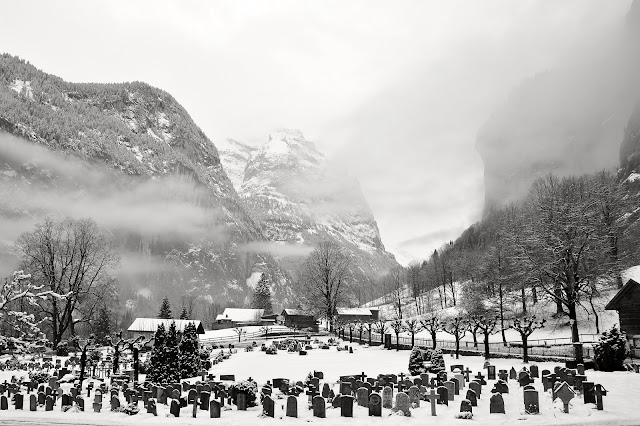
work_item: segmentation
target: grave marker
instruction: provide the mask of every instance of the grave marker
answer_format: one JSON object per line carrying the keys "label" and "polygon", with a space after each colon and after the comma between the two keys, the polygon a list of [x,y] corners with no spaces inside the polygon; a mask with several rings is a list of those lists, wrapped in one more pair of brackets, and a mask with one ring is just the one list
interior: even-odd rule
{"label": "grave marker", "polygon": [[455,385],[453,381],[448,381],[444,382],[444,386],[445,386],[448,392],[448,399],[449,401],[453,401],[454,399],[455,389]]}
{"label": "grave marker", "polygon": [[409,397],[406,393],[402,392],[399,392],[396,396],[396,401],[395,410],[397,411],[401,411],[403,412],[405,416],[410,416],[410,406],[411,406]]}
{"label": "grave marker", "polygon": [[461,401],[460,410],[461,414],[463,412],[472,412],[472,404],[470,400],[465,399]]}
{"label": "grave marker", "polygon": [[601,384],[597,384],[596,383],[594,392],[596,400],[596,404],[597,410],[603,410],[603,401],[602,397],[607,395],[607,391]]}
{"label": "grave marker", "polygon": [[326,416],[326,404],[324,398],[321,396],[318,395],[314,396],[312,401],[313,411],[313,416],[316,417],[321,418],[325,418]]}
{"label": "grave marker", "polygon": [[273,418],[274,416],[274,400],[268,395],[266,396],[265,396],[262,403],[263,407],[263,413],[267,416]]}
{"label": "grave marker", "polygon": [[292,417],[296,418],[298,417],[297,412],[297,398],[294,396],[289,395],[287,399],[286,412],[286,416],[288,417]]}
{"label": "grave marker", "polygon": [[342,395],[340,399],[341,415],[343,417],[353,417],[353,405],[354,399],[352,396],[348,395]]}
{"label": "grave marker", "polygon": [[382,393],[382,405],[384,408],[391,409],[393,405],[393,391],[391,387],[387,386],[385,386]]}
{"label": "grave marker", "polygon": [[468,389],[466,395],[466,400],[469,400],[472,406],[477,406],[477,396],[475,391],[471,389]]}
{"label": "grave marker", "polygon": [[491,414],[498,413],[505,414],[504,401],[503,397],[500,393],[496,393],[491,396],[490,401],[490,412]]}
{"label": "grave marker", "polygon": [[525,390],[523,393],[525,412],[528,414],[539,414],[539,393],[535,390]]}
{"label": "grave marker", "polygon": [[447,388],[443,386],[439,386],[437,389],[438,395],[438,404],[448,405],[449,398],[448,394],[448,390]]}
{"label": "grave marker", "polygon": [[179,417],[180,415],[180,404],[177,400],[173,399],[171,402],[170,409],[170,414],[174,416],[175,417]]}
{"label": "grave marker", "polygon": [[220,418],[221,412],[221,407],[220,403],[216,400],[215,399],[210,402],[210,406],[209,411],[210,409],[210,418]]}
{"label": "grave marker", "polygon": [[564,407],[564,412],[567,413],[569,412],[569,402],[575,397],[575,393],[569,386],[567,382],[564,382],[555,389],[555,393],[556,397],[560,398],[563,403]]}

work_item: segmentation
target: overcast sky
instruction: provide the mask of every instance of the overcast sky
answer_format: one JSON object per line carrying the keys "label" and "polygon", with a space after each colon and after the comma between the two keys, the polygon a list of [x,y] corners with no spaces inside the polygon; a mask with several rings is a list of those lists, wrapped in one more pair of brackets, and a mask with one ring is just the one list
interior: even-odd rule
{"label": "overcast sky", "polygon": [[376,217],[386,246],[403,263],[424,257],[480,218],[483,196],[483,164],[475,150],[475,132],[521,79],[557,65],[590,40],[596,40],[613,26],[619,26],[631,0],[382,1],[145,1],[17,1],[3,2],[0,30],[0,51],[18,55],[47,72],[75,82],[99,82],[144,81],[170,92],[186,109],[215,144],[229,137],[254,144],[266,142],[269,131],[283,127],[299,129],[328,155],[341,161],[359,181]]}

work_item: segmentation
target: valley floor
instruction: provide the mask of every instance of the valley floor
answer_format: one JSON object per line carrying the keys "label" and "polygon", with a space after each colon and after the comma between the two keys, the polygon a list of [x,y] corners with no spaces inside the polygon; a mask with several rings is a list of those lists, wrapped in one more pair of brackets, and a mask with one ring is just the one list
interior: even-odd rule
{"label": "valley floor", "polygon": [[[367,409],[355,406],[353,419],[340,417],[340,409],[327,408],[327,418],[323,419],[312,417],[312,412],[307,409],[307,395],[298,397],[299,419],[285,417],[285,399],[276,391],[275,419],[261,418],[261,407],[253,407],[245,411],[223,411],[221,419],[210,419],[207,411],[199,411],[197,419],[191,417],[191,407],[182,408],[179,419],[169,416],[168,406],[158,405],[158,417],[147,414],[145,410],[134,416],[110,412],[105,400],[102,413],[94,413],[87,398],[87,412],[61,412],[58,404],[52,412],[29,412],[27,400],[23,411],[15,410],[10,406],[8,411],[0,411],[0,424],[22,425],[59,424],[107,425],[131,424],[144,425],[202,425],[206,424],[245,425],[289,424],[298,423],[371,425],[381,423],[393,425],[426,424],[441,425],[466,424],[464,420],[455,419],[465,389],[447,406],[437,405],[437,417],[431,417],[429,403],[422,401],[420,407],[413,409],[411,418],[390,416],[392,410],[384,409],[381,418],[369,417]],[[550,393],[544,393],[539,378],[534,385],[540,394],[540,415],[528,415],[524,414],[523,393],[515,381],[509,380],[510,393],[504,395],[506,414],[489,414],[489,396],[493,381],[482,387],[482,395],[474,409],[473,424],[491,425],[521,423],[527,425],[567,425],[582,424],[605,425],[628,425],[640,423],[635,402],[640,400],[640,374],[625,372],[606,373],[586,370],[587,380],[602,384],[609,391],[604,399],[604,411],[597,411],[594,404],[584,404],[581,395],[572,400],[569,414],[563,413],[560,400],[552,403]],[[354,354],[332,348],[328,350],[312,349],[306,356],[280,351],[275,355],[267,355],[261,351],[247,352],[239,351],[222,363],[214,366],[209,372],[214,375],[235,374],[237,381],[251,377],[261,386],[269,380],[280,377],[303,381],[312,370],[321,370],[337,394],[339,387],[337,381],[340,375],[364,373],[374,377],[380,373],[396,373],[407,372],[409,351],[396,351],[354,344]],[[482,368],[484,360],[480,357],[461,357],[458,361],[446,355],[447,371],[452,363],[463,364],[477,374]],[[523,368],[522,360],[496,359],[491,361],[498,369]],[[13,375],[26,375],[25,372],[2,371],[0,381],[8,380]],[[552,370],[557,363],[535,363],[542,369]]]}

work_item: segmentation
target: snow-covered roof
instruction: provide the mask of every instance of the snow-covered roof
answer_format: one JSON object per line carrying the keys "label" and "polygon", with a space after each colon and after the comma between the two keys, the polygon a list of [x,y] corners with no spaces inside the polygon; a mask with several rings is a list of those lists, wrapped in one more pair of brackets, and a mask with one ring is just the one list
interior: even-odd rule
{"label": "snow-covered roof", "polygon": [[198,334],[204,334],[204,329],[200,320],[181,320],[169,319],[147,318],[136,318],[128,329],[128,331],[137,332],[155,332],[160,324],[163,324],[167,330],[173,321],[175,323],[177,331],[182,332],[188,323],[194,323],[196,327]]}
{"label": "snow-covered roof", "polygon": [[218,316],[217,319],[227,319],[236,322],[244,322],[259,321],[264,313],[264,309],[253,309],[231,308],[226,308],[221,315]]}
{"label": "snow-covered roof", "polygon": [[339,315],[343,315],[364,316],[371,316],[372,314],[369,308],[338,308],[337,311]]}
{"label": "snow-covered roof", "polygon": [[300,309],[284,309],[283,311],[283,315],[285,313],[288,315],[297,315],[312,316],[312,314],[306,312]]}

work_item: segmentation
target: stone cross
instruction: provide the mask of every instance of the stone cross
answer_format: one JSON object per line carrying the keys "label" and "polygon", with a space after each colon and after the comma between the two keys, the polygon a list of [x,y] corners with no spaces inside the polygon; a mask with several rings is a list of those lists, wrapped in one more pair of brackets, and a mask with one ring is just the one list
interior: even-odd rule
{"label": "stone cross", "polygon": [[602,397],[607,395],[607,390],[600,384],[596,384],[595,387],[594,394],[595,392],[597,410],[603,410],[603,401]]}
{"label": "stone cross", "polygon": [[426,395],[426,396],[430,402],[431,408],[431,414],[432,416],[436,416],[436,404],[438,397],[438,395],[435,389],[431,388],[430,393]]}
{"label": "stone cross", "polygon": [[569,402],[575,397],[575,393],[566,382],[564,382],[558,386],[555,391],[555,395],[560,398],[563,403],[564,407],[564,412],[567,413],[569,412]]}

